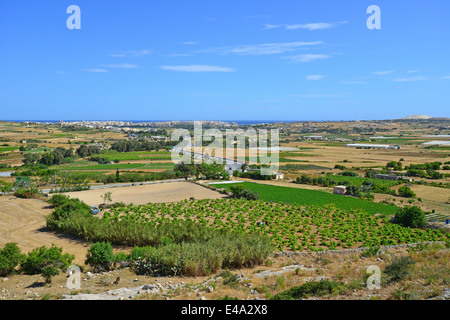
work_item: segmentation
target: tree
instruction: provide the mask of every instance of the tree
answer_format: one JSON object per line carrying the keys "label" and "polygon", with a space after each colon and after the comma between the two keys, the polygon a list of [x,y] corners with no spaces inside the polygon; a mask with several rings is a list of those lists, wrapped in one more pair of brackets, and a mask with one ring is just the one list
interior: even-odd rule
{"label": "tree", "polygon": [[190,165],[183,162],[182,162],[179,164],[175,165],[174,170],[175,171],[177,172],[177,170],[184,179],[185,177],[185,180],[188,180],[189,177],[194,174],[193,167]]}
{"label": "tree", "polygon": [[106,203],[107,202],[112,202],[112,198],[111,197],[112,193],[113,192],[109,191],[107,192],[106,192],[102,195],[101,196],[102,200],[103,199],[105,205]]}
{"label": "tree", "polygon": [[14,270],[21,262],[25,257],[21,252],[19,248],[16,243],[6,243],[3,249],[0,249],[0,276],[6,276],[12,273]]}
{"label": "tree", "polygon": [[51,284],[52,278],[53,277],[59,274],[60,270],[56,267],[52,265],[49,265],[42,268],[41,273],[44,278],[46,283],[49,284]]}
{"label": "tree", "polygon": [[425,214],[418,206],[411,206],[409,207],[405,207],[401,209],[396,213],[395,218],[395,222],[405,227],[409,227],[416,228],[422,227],[426,225]]}
{"label": "tree", "polygon": [[416,194],[412,191],[410,187],[406,186],[403,186],[398,189],[398,194],[403,197],[412,198],[416,196]]}

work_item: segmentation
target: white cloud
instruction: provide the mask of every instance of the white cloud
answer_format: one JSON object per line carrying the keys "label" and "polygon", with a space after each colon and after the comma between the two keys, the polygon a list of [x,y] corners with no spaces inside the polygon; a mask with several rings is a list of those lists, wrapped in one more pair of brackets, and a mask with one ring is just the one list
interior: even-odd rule
{"label": "white cloud", "polygon": [[189,41],[187,42],[183,42],[180,44],[187,45],[195,45],[200,43],[196,41]]}
{"label": "white cloud", "polygon": [[137,65],[133,64],[126,63],[124,64],[110,64],[102,65],[102,67],[109,68],[117,68],[128,69],[137,68]]}
{"label": "white cloud", "polygon": [[109,70],[97,68],[93,68],[95,69],[84,69],[82,70],[86,72],[99,73],[104,73],[109,71]]}
{"label": "white cloud", "polygon": [[310,62],[316,60],[320,60],[327,59],[331,57],[330,55],[322,54],[301,54],[303,55],[298,55],[294,56],[284,57],[285,59],[289,59],[295,62]]}
{"label": "white cloud", "polygon": [[385,75],[389,74],[393,72],[392,70],[387,70],[389,71],[383,71],[373,72],[374,75]]}
{"label": "white cloud", "polygon": [[151,52],[152,51],[148,50],[142,49],[144,50],[131,50],[119,53],[112,54],[109,56],[118,58],[127,57],[141,57],[150,54]]}
{"label": "white cloud", "polygon": [[275,43],[264,44],[250,45],[238,45],[236,46],[218,47],[200,51],[209,53],[207,52],[222,54],[254,55],[259,55],[278,54],[287,52],[294,51],[302,47],[313,46],[323,43],[320,41],[315,41],[313,42],[297,42]]}
{"label": "white cloud", "polygon": [[315,81],[316,80],[320,80],[324,78],[326,76],[322,75],[309,75],[304,78],[307,80],[311,80]]}
{"label": "white cloud", "polygon": [[181,53],[171,53],[173,54],[168,54],[165,56],[170,57],[180,57],[189,56],[189,54]]}
{"label": "white cloud", "polygon": [[409,71],[405,72],[407,73],[416,73],[421,71],[419,70],[411,70]]}
{"label": "white cloud", "polygon": [[287,30],[294,30],[305,29],[310,31],[315,30],[321,30],[333,28],[339,25],[349,23],[348,21],[341,21],[343,22],[331,23],[327,23],[329,22],[323,23],[317,23],[295,24],[278,24],[280,25],[266,24],[264,28],[265,29],[284,28]]}
{"label": "white cloud", "polygon": [[443,76],[443,79],[450,79],[450,75],[448,76]]}
{"label": "white cloud", "polygon": [[398,78],[397,78],[392,81],[399,82],[408,82],[421,81],[426,80],[426,77],[422,76],[414,76],[416,77],[412,77]]}
{"label": "white cloud", "polygon": [[160,68],[164,70],[178,71],[181,72],[234,72],[235,70],[231,68],[217,66],[205,65],[180,65],[178,66],[161,66]]}

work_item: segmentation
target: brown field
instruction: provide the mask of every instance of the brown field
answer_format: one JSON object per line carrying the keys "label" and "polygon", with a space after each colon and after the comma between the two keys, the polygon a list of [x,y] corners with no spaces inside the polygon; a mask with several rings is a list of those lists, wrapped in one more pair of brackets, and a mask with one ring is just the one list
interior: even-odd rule
{"label": "brown field", "polygon": [[23,252],[28,252],[38,247],[43,246],[50,247],[52,243],[59,247],[63,247],[63,253],[69,253],[75,255],[74,263],[83,264],[90,243],[76,239],[69,236],[62,235],[52,232],[46,228],[45,216],[51,213],[52,209],[48,207],[48,204],[38,199],[21,199],[14,196],[0,196],[0,248],[3,248],[6,243],[15,242]]}
{"label": "brown field", "polygon": [[224,198],[226,196],[217,192],[189,182],[172,182],[168,183],[163,183],[124,187],[119,187],[103,189],[97,189],[75,192],[64,193],[73,198],[77,198],[92,206],[96,206],[104,202],[100,196],[109,191],[112,193],[111,196],[113,202],[120,202],[138,204],[145,204],[151,202],[161,203],[164,202],[173,202],[191,198],[192,196],[196,199],[209,199]]}

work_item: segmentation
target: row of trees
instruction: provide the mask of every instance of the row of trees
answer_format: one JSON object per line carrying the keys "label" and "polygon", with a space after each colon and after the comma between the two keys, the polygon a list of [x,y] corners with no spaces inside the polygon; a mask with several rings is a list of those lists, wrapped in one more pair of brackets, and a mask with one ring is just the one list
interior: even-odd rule
{"label": "row of trees", "polygon": [[178,141],[162,141],[154,142],[141,140],[135,141],[128,141],[125,140],[116,142],[111,145],[111,149],[120,152],[143,151],[150,151],[163,149],[168,148],[175,145],[179,143]]}
{"label": "row of trees", "polygon": [[23,162],[25,166],[32,166],[40,164],[45,166],[58,165],[64,163],[72,162],[76,158],[74,153],[73,148],[66,149],[61,147],[58,147],[51,152],[47,152],[41,155],[34,153],[28,153],[24,155]]}
{"label": "row of trees", "polygon": [[206,179],[211,180],[229,180],[230,176],[228,172],[224,169],[223,165],[212,163],[214,164],[208,164],[204,162],[201,164],[186,164],[183,162],[174,166],[174,171],[179,173],[183,178],[187,179],[194,176],[198,179],[200,175],[204,175]]}

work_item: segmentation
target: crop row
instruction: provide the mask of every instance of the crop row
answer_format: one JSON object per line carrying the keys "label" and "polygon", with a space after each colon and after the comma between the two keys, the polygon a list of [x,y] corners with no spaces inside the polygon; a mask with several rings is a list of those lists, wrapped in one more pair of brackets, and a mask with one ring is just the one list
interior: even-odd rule
{"label": "crop row", "polygon": [[151,203],[144,205],[124,205],[112,208],[104,213],[103,218],[112,221],[132,221],[139,224],[148,224],[156,226],[161,223],[169,223],[178,224],[185,220],[197,222],[205,226],[248,233],[255,233],[269,236],[279,250],[304,251],[314,251],[364,247],[379,245],[392,245],[425,241],[443,241],[450,238],[439,231],[430,229],[418,229],[406,228],[389,222],[387,218],[380,215],[373,215],[361,210],[343,210],[331,205],[320,207],[260,201],[251,201],[240,199],[211,199],[194,201],[183,201],[166,204]]}

